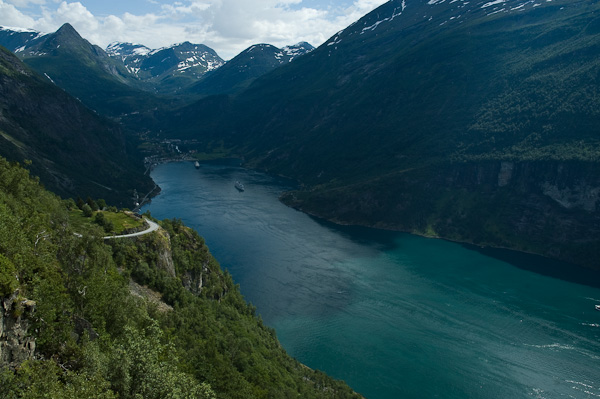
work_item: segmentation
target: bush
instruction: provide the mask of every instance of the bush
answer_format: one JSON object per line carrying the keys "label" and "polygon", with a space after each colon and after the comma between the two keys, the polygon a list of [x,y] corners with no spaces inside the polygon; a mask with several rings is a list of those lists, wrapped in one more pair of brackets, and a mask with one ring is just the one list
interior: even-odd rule
{"label": "bush", "polygon": [[82,208],[83,214],[86,217],[92,217],[93,213],[92,209],[88,204],[84,204]]}
{"label": "bush", "polygon": [[16,290],[18,286],[17,273],[16,269],[12,262],[4,256],[5,255],[0,254],[0,297],[5,297],[11,294]]}

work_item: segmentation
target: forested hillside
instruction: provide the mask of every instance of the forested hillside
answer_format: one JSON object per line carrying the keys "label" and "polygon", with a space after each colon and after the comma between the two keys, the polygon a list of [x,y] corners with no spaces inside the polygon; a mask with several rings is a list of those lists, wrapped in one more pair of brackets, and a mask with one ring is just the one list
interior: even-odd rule
{"label": "forested hillside", "polygon": [[160,230],[137,239],[102,240],[103,230],[92,223],[76,235],[69,221],[69,209],[76,205],[71,201],[64,201],[40,187],[37,178],[32,178],[27,171],[0,158],[0,351],[0,398],[273,398],[296,397],[310,398],[359,397],[344,384],[306,367],[291,359],[280,346],[273,331],[262,324],[253,307],[245,302],[229,274],[222,271],[199,235],[176,220],[162,221]]}
{"label": "forested hillside", "polygon": [[154,187],[149,177],[145,176],[141,158],[136,153],[134,145],[125,135],[119,125],[93,112],[63,90],[39,75],[4,48],[0,48],[0,155],[12,161],[31,161],[31,171],[40,178],[46,187],[63,197],[92,196],[104,198],[115,204],[130,206],[133,188],[144,194]]}
{"label": "forested hillside", "polygon": [[556,0],[536,3],[522,0],[491,1],[481,0],[463,1],[391,0],[330,38],[325,44],[296,61],[259,78],[243,92],[233,98],[213,97],[183,109],[161,124],[164,135],[198,139],[208,148],[222,144],[245,159],[247,166],[299,179],[303,188],[284,197],[287,204],[339,223],[366,225],[537,253],[599,269],[600,195],[599,76],[600,23],[598,2]]}

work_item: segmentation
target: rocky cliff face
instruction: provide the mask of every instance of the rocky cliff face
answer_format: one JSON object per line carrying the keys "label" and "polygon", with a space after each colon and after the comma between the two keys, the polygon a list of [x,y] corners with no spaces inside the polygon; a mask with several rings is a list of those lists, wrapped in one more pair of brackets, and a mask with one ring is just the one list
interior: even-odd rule
{"label": "rocky cliff face", "polygon": [[26,317],[35,311],[35,302],[24,299],[19,299],[18,291],[9,297],[0,300],[0,368],[5,367],[13,368],[20,364],[24,361],[33,358],[35,351],[35,341],[28,333],[29,323]]}
{"label": "rocky cliff face", "polygon": [[375,182],[362,183],[319,191],[288,193],[282,199],[290,205],[316,215],[344,224],[357,224],[393,230],[405,231],[485,246],[502,247],[540,254],[600,270],[600,173],[595,162],[569,161],[519,161],[493,161],[446,164],[399,172],[382,178]]}
{"label": "rocky cliff face", "polygon": [[[189,228],[181,227],[178,231],[170,233],[162,227],[155,233],[139,237],[136,241],[140,251],[138,262],[146,264],[149,268],[156,268],[160,273],[164,273],[169,278],[178,279],[187,290],[196,295],[200,295],[211,273],[207,259],[192,262],[189,257],[196,253],[207,252],[205,246],[194,237]],[[145,277],[153,272],[146,271],[144,272],[134,273],[133,277],[138,279],[141,284],[146,284]],[[177,266],[183,264],[189,265],[197,264],[192,268]],[[131,291],[140,295],[140,289]]]}

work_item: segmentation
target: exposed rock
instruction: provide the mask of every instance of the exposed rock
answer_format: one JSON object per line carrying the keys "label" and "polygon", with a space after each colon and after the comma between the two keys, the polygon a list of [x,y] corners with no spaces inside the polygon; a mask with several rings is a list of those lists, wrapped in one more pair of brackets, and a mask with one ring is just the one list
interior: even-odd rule
{"label": "exposed rock", "polygon": [[580,208],[593,213],[596,209],[598,201],[600,201],[600,187],[595,187],[583,182],[578,183],[572,187],[565,187],[561,188],[554,184],[545,181],[542,185],[543,193],[551,198],[565,208],[569,209],[574,208]]}
{"label": "exposed rock", "polygon": [[158,292],[154,291],[147,287],[138,284],[132,280],[130,280],[129,285],[129,290],[132,295],[136,296],[156,305],[159,311],[164,312],[172,311],[173,309],[170,305],[166,304],[162,299],[162,295]]}
{"label": "exposed rock", "polygon": [[176,277],[175,265],[172,256],[171,242],[169,234],[165,229],[160,228],[156,231],[156,235],[146,236],[148,241],[153,248],[152,252],[156,253],[155,264],[157,268],[163,270],[171,277]]}
{"label": "exposed rock", "polygon": [[[482,245],[507,248],[540,254],[600,271],[600,170],[595,162],[575,161],[518,161],[492,160],[448,164],[390,174],[376,184],[369,182],[320,191],[288,193],[281,197],[285,203],[309,213],[342,224],[352,224],[404,231]],[[365,200],[369,198],[376,198],[378,202]]]}
{"label": "exposed rock", "polygon": [[74,324],[74,333],[77,335],[76,338],[78,340],[86,334],[92,341],[99,338],[99,334],[95,330],[92,325],[89,321],[83,318],[78,316],[73,316]]}
{"label": "exposed rock", "polygon": [[182,282],[185,288],[189,291],[196,295],[199,295],[203,289],[204,275],[210,272],[206,264],[204,264],[201,273],[195,273],[188,270],[182,277]]}
{"label": "exposed rock", "polygon": [[29,323],[26,318],[35,311],[35,302],[27,299],[19,298],[18,290],[9,297],[0,300],[0,367],[5,367],[14,368],[26,360],[30,359],[34,356],[35,350],[35,340],[28,333]]}
{"label": "exposed rock", "polygon": [[514,163],[512,162],[501,162],[500,171],[498,175],[498,186],[501,187],[505,186],[509,183],[512,176],[512,172],[514,167]]}

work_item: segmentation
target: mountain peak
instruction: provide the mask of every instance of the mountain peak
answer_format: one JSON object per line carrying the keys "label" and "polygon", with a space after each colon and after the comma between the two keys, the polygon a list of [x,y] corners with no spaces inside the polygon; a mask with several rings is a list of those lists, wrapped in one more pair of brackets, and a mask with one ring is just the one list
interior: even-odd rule
{"label": "mountain peak", "polygon": [[83,45],[89,45],[89,43],[84,39],[80,35],[71,24],[65,22],[55,33],[50,36],[51,38],[48,43],[50,47],[45,50],[58,49],[62,45],[71,48],[79,47]]}
{"label": "mountain peak", "polygon": [[67,23],[65,23],[57,30],[55,34],[58,36],[74,36],[81,39],[81,37],[79,34],[71,24]]}

